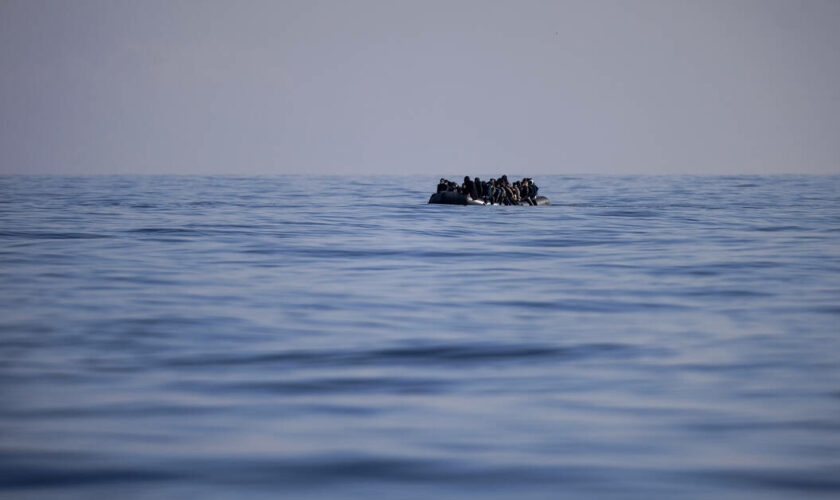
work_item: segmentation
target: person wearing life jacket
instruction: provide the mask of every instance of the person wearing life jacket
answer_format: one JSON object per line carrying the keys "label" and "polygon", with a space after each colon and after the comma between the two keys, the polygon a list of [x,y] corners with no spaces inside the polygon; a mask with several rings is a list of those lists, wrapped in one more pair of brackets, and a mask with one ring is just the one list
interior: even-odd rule
{"label": "person wearing life jacket", "polygon": [[485,204],[508,205],[537,205],[536,197],[539,189],[531,178],[524,178],[511,184],[507,179],[507,175],[503,175],[498,178],[492,179],[488,182],[482,181],[477,177],[471,180],[469,176],[464,176],[464,182],[460,185],[442,177],[437,187],[437,193],[450,191],[464,195],[470,200],[474,200]]}
{"label": "person wearing life jacket", "polygon": [[524,178],[516,184],[518,184],[520,202],[524,205],[525,204],[532,206],[536,204],[534,200],[532,200],[529,191],[528,181],[527,178]]}
{"label": "person wearing life jacket", "polygon": [[516,205],[522,205],[521,200],[520,187],[519,181],[515,181],[512,186],[512,188],[514,199],[516,203]]}
{"label": "person wearing life jacket", "polygon": [[518,205],[515,198],[512,185],[509,182],[505,181],[503,188],[505,192],[506,201],[506,205]]}

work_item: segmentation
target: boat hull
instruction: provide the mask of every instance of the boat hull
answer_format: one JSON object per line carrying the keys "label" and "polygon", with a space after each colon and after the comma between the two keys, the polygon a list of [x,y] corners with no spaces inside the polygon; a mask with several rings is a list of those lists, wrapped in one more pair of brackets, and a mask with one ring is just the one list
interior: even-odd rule
{"label": "boat hull", "polygon": [[[467,205],[487,205],[483,200],[475,200],[463,194],[452,191],[445,191],[433,194],[432,194],[429,200],[429,204]],[[546,206],[551,204],[548,198],[544,196],[538,196],[535,198],[537,206]],[[524,206],[528,206],[527,204],[523,204]]]}

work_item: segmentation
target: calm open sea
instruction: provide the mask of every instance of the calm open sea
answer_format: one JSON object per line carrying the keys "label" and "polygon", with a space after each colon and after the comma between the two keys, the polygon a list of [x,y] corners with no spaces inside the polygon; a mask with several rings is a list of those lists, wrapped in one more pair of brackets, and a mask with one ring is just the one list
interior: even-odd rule
{"label": "calm open sea", "polygon": [[413,499],[836,498],[840,493],[840,176],[668,177],[537,176],[536,181],[552,207],[427,206],[439,176],[373,178],[160,176],[46,177],[0,176],[0,496],[14,498],[190,498]]}

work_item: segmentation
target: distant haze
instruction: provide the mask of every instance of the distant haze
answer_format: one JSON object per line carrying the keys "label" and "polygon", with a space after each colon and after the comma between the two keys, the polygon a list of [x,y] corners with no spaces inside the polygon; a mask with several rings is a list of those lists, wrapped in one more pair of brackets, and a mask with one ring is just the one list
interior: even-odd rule
{"label": "distant haze", "polygon": [[572,1],[311,1],[1,0],[0,5],[0,173],[415,174],[520,172],[526,174],[623,173],[840,173],[840,0]]}

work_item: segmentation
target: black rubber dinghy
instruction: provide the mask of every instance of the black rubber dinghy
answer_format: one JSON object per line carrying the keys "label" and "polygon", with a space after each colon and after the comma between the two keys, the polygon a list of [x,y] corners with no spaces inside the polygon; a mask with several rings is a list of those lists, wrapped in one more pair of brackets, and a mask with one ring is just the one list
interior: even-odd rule
{"label": "black rubber dinghy", "polygon": [[[429,204],[469,205],[485,205],[486,203],[480,200],[474,200],[463,194],[452,191],[444,191],[438,193],[432,194],[429,200]],[[535,200],[537,205],[540,206],[550,205],[550,202],[548,198],[544,196],[536,196]],[[523,204],[524,206],[528,206],[527,204]]]}

